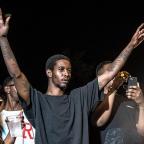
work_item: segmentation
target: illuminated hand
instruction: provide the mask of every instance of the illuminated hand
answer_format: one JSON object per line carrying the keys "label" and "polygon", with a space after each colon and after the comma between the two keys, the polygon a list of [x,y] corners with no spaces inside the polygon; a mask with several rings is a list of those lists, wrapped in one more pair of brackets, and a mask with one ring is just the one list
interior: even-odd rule
{"label": "illuminated hand", "polygon": [[137,29],[130,42],[129,45],[133,46],[133,48],[136,48],[144,39],[144,23],[142,23]]}
{"label": "illuminated hand", "polygon": [[137,86],[129,86],[127,92],[126,90],[126,94],[128,98],[133,100],[139,105],[143,103],[144,103],[144,98],[143,93],[139,85],[139,84],[138,82]]}
{"label": "illuminated hand", "polygon": [[5,18],[7,19],[4,20],[2,15],[2,11],[0,8],[0,37],[5,36],[6,36],[9,28],[9,25],[10,15]]}

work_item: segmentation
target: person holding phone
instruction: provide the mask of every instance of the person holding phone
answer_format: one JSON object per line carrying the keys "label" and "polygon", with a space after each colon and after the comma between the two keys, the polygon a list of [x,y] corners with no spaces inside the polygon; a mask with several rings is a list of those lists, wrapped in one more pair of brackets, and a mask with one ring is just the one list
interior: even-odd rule
{"label": "person holding phone", "polygon": [[[144,142],[144,97],[142,89],[137,81],[137,77],[130,77],[130,75],[128,79],[127,77],[127,89],[125,90],[121,87],[121,93],[119,88],[119,90],[117,90],[118,86],[118,83],[122,86],[122,83],[118,82],[118,79],[114,79],[104,87],[104,91],[103,92],[105,96],[104,102],[103,100],[94,113],[92,118],[94,122],[96,122],[98,132],[100,132],[100,139],[99,137],[100,144],[143,144]],[[97,74],[100,75],[104,72],[110,63],[110,62],[107,63],[103,62],[97,70]],[[97,121],[95,121],[95,117],[97,117]],[[99,109],[101,109],[101,112],[99,112]]]}

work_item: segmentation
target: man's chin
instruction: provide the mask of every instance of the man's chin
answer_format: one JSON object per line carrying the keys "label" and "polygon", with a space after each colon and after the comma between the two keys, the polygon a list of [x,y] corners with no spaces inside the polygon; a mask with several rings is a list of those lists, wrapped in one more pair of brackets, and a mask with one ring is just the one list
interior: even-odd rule
{"label": "man's chin", "polygon": [[67,84],[61,84],[60,88],[64,90],[67,88]]}

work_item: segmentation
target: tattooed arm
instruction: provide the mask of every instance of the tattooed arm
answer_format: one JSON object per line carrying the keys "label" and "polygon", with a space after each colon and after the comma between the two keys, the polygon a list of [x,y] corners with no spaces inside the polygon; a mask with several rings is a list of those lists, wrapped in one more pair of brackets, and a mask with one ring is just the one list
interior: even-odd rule
{"label": "tattooed arm", "polygon": [[119,71],[123,66],[127,60],[134,48],[136,48],[144,39],[144,23],[140,25],[137,29],[131,40],[128,44],[115,60],[112,62],[107,71],[105,71],[102,75],[98,76],[99,88],[102,89],[110,80],[114,78],[114,77]]}
{"label": "tattooed arm", "polygon": [[4,60],[7,67],[9,73],[11,77],[13,77],[15,81],[15,85],[20,96],[27,102],[29,102],[29,83],[27,79],[23,73],[21,71],[18,65],[14,55],[10,47],[9,43],[7,39],[7,35],[6,37],[9,28],[9,24],[10,16],[7,17],[5,21],[3,20],[1,8],[0,11],[0,45]]}

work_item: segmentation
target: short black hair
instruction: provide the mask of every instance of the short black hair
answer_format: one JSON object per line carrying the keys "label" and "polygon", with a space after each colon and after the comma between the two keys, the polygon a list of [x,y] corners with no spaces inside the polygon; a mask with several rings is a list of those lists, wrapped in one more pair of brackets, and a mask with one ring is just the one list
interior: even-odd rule
{"label": "short black hair", "polygon": [[96,74],[97,76],[102,74],[104,72],[102,70],[104,69],[102,69],[104,65],[112,63],[112,61],[104,61],[100,63],[99,63],[96,68]]}
{"label": "short black hair", "polygon": [[71,59],[66,56],[61,54],[58,54],[54,55],[47,59],[45,67],[46,71],[48,69],[52,70],[53,69],[56,62],[57,61],[63,59],[70,61],[70,60]]}
{"label": "short black hair", "polygon": [[5,78],[3,82],[3,87],[7,86],[8,83],[14,80],[13,79],[13,78],[9,76]]}
{"label": "short black hair", "polygon": [[8,85],[9,82],[13,81],[13,78],[9,76],[7,76],[4,80],[2,85],[0,89],[0,95],[4,102],[5,104],[7,100],[7,99],[6,92],[5,94],[4,87]]}

